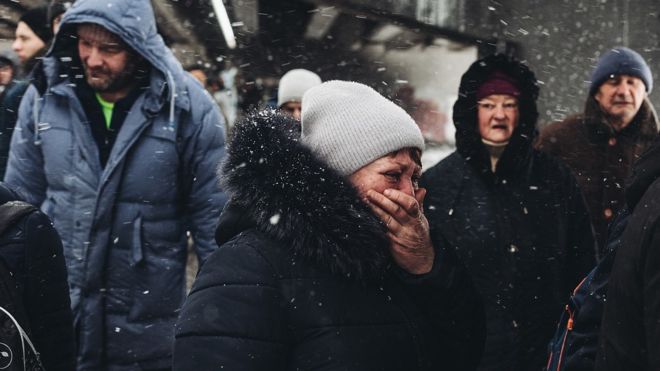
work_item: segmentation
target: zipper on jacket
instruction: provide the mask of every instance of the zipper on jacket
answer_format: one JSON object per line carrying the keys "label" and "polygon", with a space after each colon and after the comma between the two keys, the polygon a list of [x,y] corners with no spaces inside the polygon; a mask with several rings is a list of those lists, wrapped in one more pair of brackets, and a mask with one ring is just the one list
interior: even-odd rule
{"label": "zipper on jacket", "polygon": [[559,359],[556,370],[558,371],[561,370],[561,366],[563,361],[563,355],[565,348],[567,338],[570,331],[572,331],[573,327],[574,317],[574,311],[571,310],[569,305],[567,304],[565,307],[566,311],[568,312],[569,316],[567,323],[567,331],[565,331],[563,339],[561,349],[560,347]]}
{"label": "zipper on jacket", "polygon": [[[563,355],[565,348],[567,338],[569,333],[573,330],[574,326],[574,319],[575,311],[571,309],[570,305],[568,304],[564,307],[569,316],[567,321],[566,328],[562,341],[562,345],[560,349],[557,366],[554,370],[557,371],[561,370],[561,366],[563,361]],[[571,300],[572,301],[577,292],[582,286],[585,282],[588,277],[589,276],[585,276],[582,280],[575,288],[572,295]],[[547,370],[550,371],[549,368],[552,362],[553,357],[556,352],[552,351],[549,357],[546,367]]]}

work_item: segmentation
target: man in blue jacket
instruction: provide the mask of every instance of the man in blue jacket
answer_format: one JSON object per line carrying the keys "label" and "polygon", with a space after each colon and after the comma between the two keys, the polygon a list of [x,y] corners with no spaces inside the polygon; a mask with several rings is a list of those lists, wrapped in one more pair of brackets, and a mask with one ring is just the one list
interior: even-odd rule
{"label": "man in blue jacket", "polygon": [[163,370],[170,366],[173,325],[184,298],[187,231],[192,233],[199,258],[203,260],[214,248],[213,236],[216,221],[226,199],[215,181],[214,170],[224,155],[224,125],[219,110],[199,84],[183,70],[157,32],[153,10],[149,1],[121,0],[79,0],[66,13],[53,46],[43,61],[43,73],[36,77],[22,101],[16,130],[12,139],[6,182],[24,194],[30,203],[37,205],[51,217],[62,237],[78,340],[78,370]]}

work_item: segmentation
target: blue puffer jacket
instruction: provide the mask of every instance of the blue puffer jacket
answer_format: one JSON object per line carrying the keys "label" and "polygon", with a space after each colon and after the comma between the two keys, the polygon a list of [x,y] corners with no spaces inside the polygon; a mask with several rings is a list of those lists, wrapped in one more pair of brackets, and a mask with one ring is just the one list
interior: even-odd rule
{"label": "blue puffer jacket", "polygon": [[[158,34],[150,2],[145,0],[80,0],[66,13],[56,40],[44,61],[43,75],[27,91],[20,108],[18,123],[12,141],[6,182],[23,194],[30,203],[37,205],[51,217],[62,238],[68,267],[72,301],[79,341],[78,370],[123,370],[162,368],[170,365],[173,325],[184,298],[187,230],[192,232],[199,257],[203,259],[214,250],[214,228],[226,198],[215,181],[215,168],[224,155],[224,125],[219,111],[209,96],[181,67]],[[120,37],[151,64],[150,86],[137,99],[122,126],[105,167],[101,166],[98,150],[83,108],[74,91],[74,85],[83,78],[76,51],[76,23],[97,23]]]}

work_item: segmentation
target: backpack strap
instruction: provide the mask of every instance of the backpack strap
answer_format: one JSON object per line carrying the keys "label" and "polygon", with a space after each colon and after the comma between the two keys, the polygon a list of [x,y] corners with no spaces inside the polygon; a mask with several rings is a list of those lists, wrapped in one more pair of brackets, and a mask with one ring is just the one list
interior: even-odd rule
{"label": "backpack strap", "polygon": [[37,208],[29,204],[22,201],[10,201],[0,205],[0,236],[4,233],[22,218],[32,212],[37,210]]}
{"label": "backpack strap", "polygon": [[25,331],[21,326],[18,321],[11,313],[1,306],[0,307],[0,311],[9,318],[15,327],[17,329],[21,339],[21,346],[23,366],[23,370],[28,370],[27,366],[28,364],[28,353],[26,353],[25,344],[27,343],[32,353],[36,359],[36,366],[35,364],[37,370],[42,370],[42,367],[40,357],[40,353],[37,351],[28,335]]}

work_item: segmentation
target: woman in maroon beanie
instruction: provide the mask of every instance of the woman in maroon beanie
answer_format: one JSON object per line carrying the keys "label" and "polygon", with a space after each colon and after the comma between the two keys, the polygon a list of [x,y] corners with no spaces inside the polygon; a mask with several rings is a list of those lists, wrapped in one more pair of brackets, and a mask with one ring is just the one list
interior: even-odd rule
{"label": "woman in maroon beanie", "polygon": [[446,239],[466,265],[478,290],[483,297],[487,320],[487,340],[480,370],[540,370],[545,366],[547,345],[555,329],[555,321],[572,289],[593,265],[596,251],[589,216],[579,189],[569,170],[544,154],[532,149],[532,143],[536,134],[538,85],[534,75],[524,64],[502,55],[494,55],[476,61],[463,76],[453,114],[458,150],[423,175],[420,185],[428,189],[425,206],[433,237]]}

